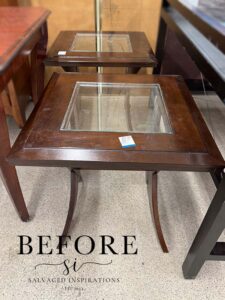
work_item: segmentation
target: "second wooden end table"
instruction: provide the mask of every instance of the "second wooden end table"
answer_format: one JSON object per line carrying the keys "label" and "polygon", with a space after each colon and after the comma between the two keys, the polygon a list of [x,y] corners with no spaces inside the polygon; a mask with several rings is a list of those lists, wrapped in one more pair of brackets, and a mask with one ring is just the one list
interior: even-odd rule
{"label": "second wooden end table", "polygon": [[130,73],[136,73],[143,67],[156,67],[156,59],[146,36],[144,32],[105,32],[99,33],[91,32],[61,31],[49,51],[45,63],[50,66],[61,66],[66,71],[77,71],[79,67],[85,66],[86,67],[126,67]]}

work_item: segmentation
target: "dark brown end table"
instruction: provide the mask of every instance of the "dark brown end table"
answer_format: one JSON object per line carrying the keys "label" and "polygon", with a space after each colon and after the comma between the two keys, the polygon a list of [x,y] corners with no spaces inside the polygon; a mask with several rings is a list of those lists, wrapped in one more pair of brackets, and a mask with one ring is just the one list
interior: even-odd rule
{"label": "dark brown end table", "polygon": [[137,73],[141,67],[156,67],[156,59],[146,36],[144,32],[107,32],[97,33],[89,31],[78,32],[76,31],[61,31],[49,51],[45,63],[50,66],[59,66],[63,67],[65,71],[77,71],[79,67],[83,66],[88,67],[127,67],[131,73]]}
{"label": "dark brown end table", "polygon": [[1,92],[5,89],[15,73],[17,72],[24,62],[24,56],[30,54],[31,58],[31,74],[32,94],[34,102],[37,102],[44,88],[44,65],[43,61],[46,55],[47,43],[48,38],[47,29],[47,18],[50,13],[49,11],[39,7],[0,7],[0,19],[2,27],[0,31],[0,110],[0,174],[2,177],[3,181],[20,217],[23,221],[27,221],[30,218],[25,204],[15,168],[7,163],[6,158],[10,150],[10,142],[5,113],[3,106],[1,95]]}
{"label": "dark brown end table", "polygon": [[[69,167],[71,171],[71,194],[69,210],[63,235],[67,235],[72,218],[77,196],[78,183],[81,177],[80,170],[88,169],[95,170],[131,170],[146,171],[148,185],[152,176],[152,210],[159,241],[164,252],[168,252],[160,223],[157,202],[157,173],[162,170],[175,171],[210,172],[215,175],[221,173],[225,163],[195,103],[182,78],[177,76],[123,75],[101,74],[60,74],[54,73],[41,100],[14,145],[9,156],[9,161],[17,165],[34,166],[52,166]],[[129,147],[120,143],[120,138],[128,136],[133,137],[134,143],[127,138]]]}

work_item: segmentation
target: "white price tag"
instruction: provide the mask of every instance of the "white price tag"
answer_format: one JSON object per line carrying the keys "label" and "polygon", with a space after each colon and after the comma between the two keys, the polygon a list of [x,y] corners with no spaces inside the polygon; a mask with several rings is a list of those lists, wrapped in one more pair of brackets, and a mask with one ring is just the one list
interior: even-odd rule
{"label": "white price tag", "polygon": [[132,137],[133,136],[122,136],[124,137],[119,137],[120,142],[123,148],[135,147],[136,145]]}
{"label": "white price tag", "polygon": [[58,56],[61,56],[66,55],[66,51],[58,51]]}

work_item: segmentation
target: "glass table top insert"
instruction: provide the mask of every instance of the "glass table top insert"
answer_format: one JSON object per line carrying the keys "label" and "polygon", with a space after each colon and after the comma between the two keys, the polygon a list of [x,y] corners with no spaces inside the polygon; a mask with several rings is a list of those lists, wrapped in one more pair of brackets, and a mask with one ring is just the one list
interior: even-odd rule
{"label": "glass table top insert", "polygon": [[71,47],[69,50],[72,52],[126,52],[132,52],[132,48],[129,34],[121,34],[95,33],[77,33],[74,39]]}
{"label": "glass table top insert", "polygon": [[156,133],[169,134],[173,133],[160,86],[157,84],[135,84],[88,82],[77,82],[75,87],[66,112],[61,126],[61,130],[72,131],[91,131],[114,132]]}

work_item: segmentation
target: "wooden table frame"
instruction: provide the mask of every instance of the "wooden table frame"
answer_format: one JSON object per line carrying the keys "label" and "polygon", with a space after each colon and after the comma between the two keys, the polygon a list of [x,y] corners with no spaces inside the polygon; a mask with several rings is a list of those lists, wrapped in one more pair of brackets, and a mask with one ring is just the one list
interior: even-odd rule
{"label": "wooden table frame", "polygon": [[[225,163],[194,101],[182,78],[178,76],[123,75],[103,74],[54,73],[46,88],[45,92],[18,138],[13,147],[8,158],[10,162],[17,165],[34,166],[49,166],[68,167],[71,171],[71,191],[69,208],[63,235],[67,235],[71,222],[77,198],[78,183],[80,179],[80,170],[131,170],[146,171],[148,188],[150,191],[149,184],[152,177],[152,209],[154,221],[161,247],[165,253],[169,251],[165,241],[160,224],[157,200],[157,172],[162,170],[208,172],[212,174],[215,182],[219,181]],[[60,130],[63,119],[77,81],[82,82],[99,82],[160,84],[172,129],[174,134],[153,134],[131,133],[136,143],[136,148],[121,149],[118,137],[128,134],[124,132],[118,132],[64,131]],[[45,126],[48,121],[48,127]]]}
{"label": "wooden table frame", "polygon": [[[85,51],[73,52],[69,51],[70,47],[71,47],[76,34],[93,34],[96,32],[90,31],[61,31],[51,47],[48,52],[45,64],[49,66],[60,66],[66,71],[78,71],[79,66],[80,67],[127,67],[129,73],[136,73],[143,67],[155,67],[157,63],[156,59],[146,36],[144,32],[126,32],[121,31],[117,32],[107,31],[103,32],[103,34],[129,34],[132,50],[132,52],[123,52],[119,53],[115,52],[89,52]],[[66,55],[58,55],[58,51],[66,51]]]}
{"label": "wooden table frame", "polygon": [[[47,43],[48,37],[46,20],[50,12],[41,8],[6,8],[10,13],[10,9],[15,12],[15,16],[18,16],[17,12],[24,12],[32,15],[32,9],[36,14],[39,10],[39,17],[34,18],[33,26],[28,29],[20,39],[18,36],[13,47],[8,49],[0,58],[0,95],[18,69],[19,69],[24,60],[21,58],[31,52],[31,73],[32,93],[34,102],[37,103],[44,88],[44,67],[43,60],[46,55]],[[7,124],[1,97],[0,98],[0,141],[1,145],[0,150],[0,172],[3,182],[22,221],[26,221],[30,218],[25,204],[15,167],[9,164],[5,159],[11,149]],[[6,18],[7,16],[7,10],[6,12]]]}

